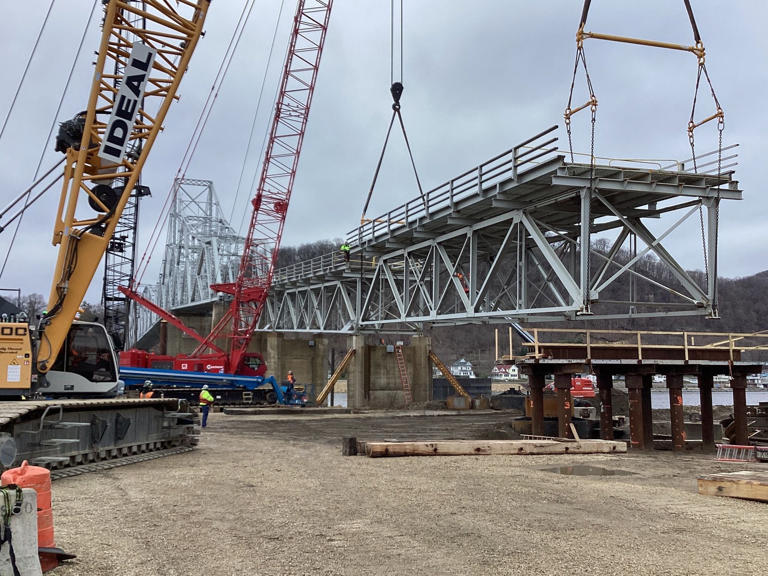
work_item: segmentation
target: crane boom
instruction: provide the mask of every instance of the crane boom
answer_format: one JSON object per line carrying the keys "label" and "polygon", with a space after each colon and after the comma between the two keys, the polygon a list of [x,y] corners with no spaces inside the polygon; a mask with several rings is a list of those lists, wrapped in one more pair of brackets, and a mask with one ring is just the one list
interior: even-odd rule
{"label": "crane boom", "polygon": [[[236,283],[213,285],[213,289],[234,296],[228,312],[205,341],[210,344],[225,333],[229,325],[230,369],[236,371],[242,362],[270,289],[309,114],[332,7],[332,0],[299,0],[298,4],[261,174],[256,192],[252,200],[252,214]],[[196,352],[202,352],[202,344]]]}
{"label": "crane boom", "polygon": [[[103,28],[87,110],[78,115],[69,125],[70,142],[56,145],[66,154],[63,185],[54,227],[53,244],[60,246],[47,311],[41,325],[43,331],[36,360],[38,372],[47,373],[62,346],[75,316],[101,260],[146,159],[160,130],[201,34],[210,0],[145,0],[138,2],[107,0]],[[126,70],[120,82],[115,82],[114,69]],[[140,29],[134,24],[141,18],[147,24]]]}

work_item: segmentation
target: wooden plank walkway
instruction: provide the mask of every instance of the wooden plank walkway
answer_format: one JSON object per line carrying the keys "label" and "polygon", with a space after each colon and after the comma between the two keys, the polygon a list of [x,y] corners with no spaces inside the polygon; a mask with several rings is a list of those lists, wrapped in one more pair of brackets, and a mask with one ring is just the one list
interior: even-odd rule
{"label": "wooden plank walkway", "polygon": [[698,477],[698,489],[700,494],[715,496],[721,496],[754,500],[768,502],[768,472],[740,471],[729,473],[720,473]]}

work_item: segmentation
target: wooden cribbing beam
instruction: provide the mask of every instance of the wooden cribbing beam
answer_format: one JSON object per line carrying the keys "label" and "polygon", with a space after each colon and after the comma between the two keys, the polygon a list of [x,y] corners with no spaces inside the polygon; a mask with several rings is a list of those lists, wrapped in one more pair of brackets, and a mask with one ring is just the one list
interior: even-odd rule
{"label": "wooden cribbing beam", "polygon": [[356,351],[353,347],[347,353],[327,383],[315,399],[316,404],[323,404],[328,395],[333,388],[343,372],[345,371],[348,365],[354,356]]}
{"label": "wooden cribbing beam", "polygon": [[720,473],[698,477],[698,490],[700,494],[716,496],[721,496],[754,500],[768,502],[768,472],[740,471],[729,473]]}
{"label": "wooden cribbing beam", "polygon": [[364,442],[365,454],[370,457],[401,456],[431,456],[440,455],[447,456],[470,455],[514,455],[561,454],[625,453],[628,449],[624,441],[590,440],[563,442],[552,440],[449,440],[418,442]]}

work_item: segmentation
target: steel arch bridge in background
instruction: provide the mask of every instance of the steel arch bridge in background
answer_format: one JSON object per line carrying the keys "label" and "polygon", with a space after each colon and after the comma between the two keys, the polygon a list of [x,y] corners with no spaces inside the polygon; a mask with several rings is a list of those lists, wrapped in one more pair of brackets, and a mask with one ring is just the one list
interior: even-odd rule
{"label": "steel arch bridge in background", "polygon": [[[218,294],[211,289],[211,284],[231,282],[236,279],[245,240],[229,224],[223,214],[212,182],[208,180],[186,179],[177,179],[174,186],[172,207],[169,211],[166,244],[161,273],[156,284],[142,287],[141,291],[143,296],[165,309],[180,313],[189,308],[205,308],[218,300]],[[133,302],[132,307],[132,327],[129,344],[133,345],[159,321],[159,316]]]}

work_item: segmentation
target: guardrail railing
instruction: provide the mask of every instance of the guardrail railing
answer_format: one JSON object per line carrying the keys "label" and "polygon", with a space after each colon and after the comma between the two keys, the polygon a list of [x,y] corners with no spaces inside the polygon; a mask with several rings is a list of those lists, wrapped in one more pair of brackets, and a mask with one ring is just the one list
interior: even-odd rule
{"label": "guardrail railing", "polygon": [[596,351],[602,349],[624,349],[627,353],[626,359],[641,360],[652,350],[680,350],[684,360],[688,361],[694,351],[703,352],[716,350],[728,352],[729,361],[740,361],[740,354],[749,351],[768,351],[768,332],[759,333],[726,333],[685,331],[681,332],[667,331],[631,331],[598,329],[592,330],[535,328],[531,330],[533,341],[523,343],[535,357],[540,357],[545,349],[555,359],[557,348],[584,348],[586,359],[593,359]]}
{"label": "guardrail railing", "polygon": [[347,240],[351,246],[360,245],[405,226],[421,217],[429,217],[434,211],[449,206],[453,208],[456,202],[477,194],[503,180],[517,179],[520,168],[535,163],[547,155],[557,152],[557,136],[549,136],[558,128],[556,124],[510,149],[426,192],[423,197],[415,198],[375,218],[367,219],[361,223],[360,227],[349,232]]}

